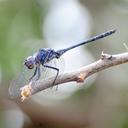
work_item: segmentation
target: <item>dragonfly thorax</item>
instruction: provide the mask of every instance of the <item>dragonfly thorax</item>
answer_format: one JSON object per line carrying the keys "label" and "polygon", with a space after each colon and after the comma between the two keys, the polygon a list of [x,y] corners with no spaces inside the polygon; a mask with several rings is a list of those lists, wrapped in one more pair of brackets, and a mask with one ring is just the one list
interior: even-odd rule
{"label": "dragonfly thorax", "polygon": [[55,49],[46,48],[42,48],[44,49],[40,49],[36,55],[35,57],[35,61],[39,63],[40,62],[43,66],[46,62],[47,63],[55,58],[57,58],[57,53],[53,50]]}

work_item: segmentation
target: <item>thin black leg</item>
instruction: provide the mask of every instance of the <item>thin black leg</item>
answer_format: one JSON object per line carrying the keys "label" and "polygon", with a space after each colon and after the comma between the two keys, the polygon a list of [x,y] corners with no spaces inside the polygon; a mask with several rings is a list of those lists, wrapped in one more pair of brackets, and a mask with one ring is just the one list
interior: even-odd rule
{"label": "thin black leg", "polygon": [[33,75],[30,77],[29,81],[31,81],[37,73],[37,65]]}
{"label": "thin black leg", "polygon": [[41,76],[40,65],[37,65],[37,77],[36,81],[39,80],[40,76]]}
{"label": "thin black leg", "polygon": [[55,78],[53,82],[53,86],[54,85],[57,78],[59,74],[59,69],[58,68],[47,65],[43,65],[44,67],[52,69],[57,71],[56,77]]}
{"label": "thin black leg", "polygon": [[39,80],[39,79],[41,75],[40,69],[40,65],[36,65],[36,68],[33,75],[30,77],[29,81],[31,81],[36,75],[37,73],[37,79],[36,77],[35,81]]}

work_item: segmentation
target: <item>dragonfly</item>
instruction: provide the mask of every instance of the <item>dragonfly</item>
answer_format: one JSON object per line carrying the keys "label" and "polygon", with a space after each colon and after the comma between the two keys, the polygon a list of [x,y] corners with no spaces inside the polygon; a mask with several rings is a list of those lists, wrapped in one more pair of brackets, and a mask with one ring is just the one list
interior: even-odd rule
{"label": "dragonfly", "polygon": [[[88,43],[93,42],[100,39],[108,36],[116,32],[116,29],[111,29],[113,30],[110,30],[95,36],[90,38],[87,40],[81,43],[79,43],[63,49],[55,50],[51,48],[44,48],[40,49],[35,53],[32,55],[27,57],[24,62],[24,66],[28,69],[30,70],[34,69],[34,72],[32,72],[33,74],[30,73],[29,75],[29,79],[28,82],[34,81],[38,81],[40,79],[41,75],[44,72],[41,69],[41,67],[44,67],[44,69],[48,69],[53,70],[56,72],[55,78],[53,82],[53,86],[54,85],[57,78],[59,74],[60,70],[60,69],[56,67],[49,64],[52,60],[57,59],[58,59],[65,53],[71,50],[72,49],[79,47]],[[16,81],[12,82],[12,83],[9,90],[11,94],[14,93],[12,92],[15,87],[14,85],[19,84],[20,84],[24,81],[22,80],[20,80],[20,77],[18,82]],[[24,84],[21,85],[24,86]],[[22,75],[21,77],[23,77]]]}

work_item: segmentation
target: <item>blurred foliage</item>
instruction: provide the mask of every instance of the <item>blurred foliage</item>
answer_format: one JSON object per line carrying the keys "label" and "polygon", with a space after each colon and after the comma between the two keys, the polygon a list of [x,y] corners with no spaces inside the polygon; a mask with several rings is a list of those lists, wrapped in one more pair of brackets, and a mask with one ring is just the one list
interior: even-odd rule
{"label": "blurred foliage", "polygon": [[1,110],[0,115],[0,127],[6,128],[5,127],[5,118],[3,118],[4,116],[4,114]]}
{"label": "blurred foliage", "polygon": [[41,39],[42,37],[41,31],[42,15],[40,8],[40,7],[35,0],[9,0],[7,1],[1,1],[0,4],[0,49],[0,67],[2,71],[2,76],[3,76],[2,80],[9,78],[9,76],[17,72],[21,67],[22,62],[21,61],[25,55],[30,49],[31,46],[28,46],[24,44],[29,40],[36,39]]}
{"label": "blurred foliage", "polygon": [[[29,127],[44,127],[42,126],[51,127],[59,127],[67,128],[67,126],[71,127],[86,128],[84,127],[91,128],[128,128],[128,95],[127,64],[119,67],[114,67],[106,71],[100,72],[95,82],[90,86],[86,88],[82,87],[74,93],[68,98],[63,100],[60,102],[55,102],[54,105],[46,105],[41,102],[39,103],[28,99],[25,103],[16,103],[25,114],[26,128]],[[51,2],[50,0],[1,0],[0,3],[0,71],[2,74],[2,85],[8,85],[4,83],[9,83],[9,80],[20,72],[24,59],[28,53],[32,51],[36,45],[40,45],[38,41],[43,39],[42,27],[43,21],[43,17],[45,9],[48,10]],[[127,43],[128,38],[127,33],[128,33],[127,26],[128,19],[127,16],[128,12],[127,10],[128,4],[128,0],[108,0],[110,1],[102,0],[80,0],[81,4],[89,9],[93,20],[92,33],[96,33],[103,30],[108,30],[108,28],[113,27],[118,29],[117,35],[112,37],[108,39],[104,39],[105,43],[101,41],[95,45],[91,44],[88,48],[97,58],[101,52],[101,48],[107,51],[111,51],[111,53],[117,53],[126,51],[124,47],[123,48],[123,43]],[[0,89],[0,104],[1,109],[0,118],[0,127],[3,128],[3,121],[6,125],[6,120],[4,116],[4,110],[8,109],[8,107],[13,109],[17,109],[16,104],[11,101],[2,93],[4,90]],[[20,117],[14,114],[14,120]],[[35,126],[36,123],[40,125]],[[126,9],[124,14],[124,8]]]}

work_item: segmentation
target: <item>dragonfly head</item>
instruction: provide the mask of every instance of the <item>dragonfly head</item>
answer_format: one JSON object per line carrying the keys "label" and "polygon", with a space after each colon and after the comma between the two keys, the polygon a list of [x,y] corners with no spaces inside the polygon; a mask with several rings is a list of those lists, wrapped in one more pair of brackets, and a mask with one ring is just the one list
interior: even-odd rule
{"label": "dragonfly head", "polygon": [[35,61],[33,56],[28,56],[30,57],[27,57],[24,63],[25,66],[29,69],[33,69],[34,67]]}

